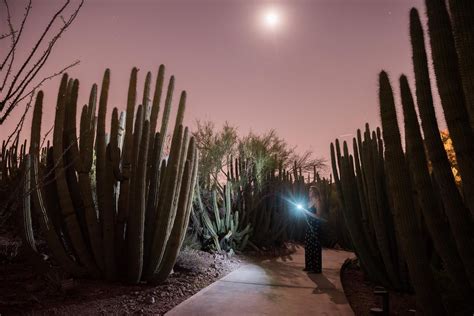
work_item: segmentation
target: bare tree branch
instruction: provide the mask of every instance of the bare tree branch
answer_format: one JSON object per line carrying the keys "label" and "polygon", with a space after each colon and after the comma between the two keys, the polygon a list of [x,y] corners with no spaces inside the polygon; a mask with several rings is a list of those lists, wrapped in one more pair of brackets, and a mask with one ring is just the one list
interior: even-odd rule
{"label": "bare tree branch", "polygon": [[[64,68],[60,71],[44,78],[37,84],[31,87],[34,80],[47,61],[57,41],[73,22],[82,7],[84,0],[81,0],[68,17],[64,18],[63,14],[70,4],[71,0],[66,0],[64,4],[57,10],[50,20],[38,39],[34,44],[32,50],[22,63],[18,66],[18,70],[13,71],[15,62],[15,53],[18,47],[23,29],[29,15],[32,6],[30,0],[26,6],[24,15],[18,31],[15,31],[14,25],[12,24],[8,0],[3,0],[7,14],[7,20],[10,30],[8,34],[2,35],[2,38],[11,37],[12,42],[11,47],[0,65],[0,70],[3,74],[2,84],[0,88],[0,126],[15,108],[26,98],[27,98],[46,81],[63,73],[68,69],[78,64],[80,61],[75,61]],[[57,31],[52,31],[53,27],[58,20],[62,21],[62,24]],[[45,42],[47,37],[51,37],[44,50],[38,54],[38,51]]]}
{"label": "bare tree branch", "polygon": [[0,34],[0,40],[4,39],[8,37],[12,36],[18,32],[16,31],[12,32],[6,33],[3,34]]}
{"label": "bare tree branch", "polygon": [[30,109],[33,100],[34,94],[35,93],[31,93],[30,96],[30,98],[26,106],[23,114],[15,128],[12,133],[8,136],[6,141],[5,142],[5,146],[8,146],[10,142],[10,141],[15,133],[19,138],[19,132],[22,130],[23,124],[29,109]]}
{"label": "bare tree branch", "polygon": [[[28,6],[26,7],[24,16],[17,37],[15,37],[15,32],[13,26],[11,22],[11,17],[8,2],[4,0],[4,3],[7,9],[7,21],[10,29],[10,33],[12,36],[12,43],[11,48],[9,52],[0,66],[0,71],[2,70],[6,62],[10,59],[8,69],[1,87],[0,86],[0,91],[3,90],[8,77],[11,72],[11,68],[13,64],[15,51],[22,33],[23,29],[31,8],[31,0],[29,0]],[[11,60],[10,57],[11,55]]]}
{"label": "bare tree branch", "polygon": [[81,61],[77,60],[65,67],[59,71],[51,75],[44,78],[29,91],[28,93],[24,94],[24,96],[19,99],[18,102],[20,102],[30,95],[30,94],[34,93],[34,91],[41,87],[44,82],[52,79],[63,74],[64,73],[69,69],[79,64],[80,62]]}
{"label": "bare tree branch", "polygon": [[[34,46],[28,57],[26,59],[16,74],[11,84],[7,94],[7,98],[10,95],[15,86],[15,84],[21,74],[26,67],[33,56],[42,42],[51,27],[55,21],[56,19],[66,7],[69,3],[69,0],[67,0],[67,2],[61,8],[53,17]],[[12,48],[11,52],[14,53],[16,48],[16,44]],[[4,0],[5,4],[7,4],[7,0]],[[4,108],[0,107],[0,111]],[[1,104],[0,104],[1,107],[3,105]]]}

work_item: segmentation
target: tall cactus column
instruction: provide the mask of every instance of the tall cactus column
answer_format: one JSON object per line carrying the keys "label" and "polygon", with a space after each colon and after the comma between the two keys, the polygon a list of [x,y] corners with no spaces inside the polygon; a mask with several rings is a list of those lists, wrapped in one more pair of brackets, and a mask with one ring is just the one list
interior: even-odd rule
{"label": "tall cactus column", "polygon": [[406,151],[409,162],[409,166],[420,207],[435,248],[442,259],[450,276],[453,281],[453,286],[457,288],[458,295],[466,295],[470,290],[470,285],[460,257],[456,247],[455,242],[442,210],[433,198],[435,194],[431,181],[425,152],[413,100],[407,78],[403,75],[400,79],[400,86],[405,126]]}
{"label": "tall cactus column", "polygon": [[346,224],[353,244],[361,262],[361,266],[365,269],[371,271],[371,275],[375,277],[375,281],[390,287],[390,283],[383,268],[383,263],[378,254],[374,254],[370,247],[362,220],[359,197],[359,192],[356,186],[356,179],[354,174],[353,159],[348,153],[347,144],[344,143],[344,154],[342,156],[338,139],[335,144],[331,142],[331,161],[336,187],[343,203],[344,207],[343,217]]}
{"label": "tall cactus column", "polygon": [[[126,257],[125,233],[125,229],[128,215],[129,205],[130,180],[132,159],[133,135],[133,129],[135,110],[138,69],[134,67],[131,72],[128,91],[127,100],[126,117],[124,139],[121,161],[121,170],[123,178],[120,184],[120,193],[118,203],[118,209],[116,230],[115,234],[117,251],[118,255]],[[125,262],[119,262],[124,266]]]}
{"label": "tall cactus column", "polygon": [[105,275],[107,279],[112,280],[116,278],[117,270],[115,258],[115,241],[114,239],[115,211],[113,207],[113,197],[108,187],[107,174],[106,145],[106,139],[105,124],[107,108],[107,103],[110,80],[110,71],[107,69],[104,74],[99,101],[98,117],[97,124],[96,155],[96,168],[97,190],[97,197],[99,212],[101,217],[103,240],[103,256]]}
{"label": "tall cactus column", "polygon": [[428,66],[428,60],[424,42],[423,30],[417,9],[412,9],[410,16],[410,28],[412,51],[418,106],[428,157],[432,165],[434,178],[439,186],[439,190],[445,213],[447,217],[460,255],[465,267],[471,286],[474,286],[474,250],[472,246],[473,236],[471,220],[469,212],[457,187],[453,176],[448,158],[439,134],[439,129],[435,112]]}
{"label": "tall cactus column", "polygon": [[448,0],[450,13],[453,17],[452,19],[454,37],[459,59],[459,66],[466,100],[466,104],[470,119],[471,127],[474,131],[474,22],[474,2],[467,0]]}
{"label": "tall cactus column", "polygon": [[80,262],[87,268],[89,272],[96,277],[98,276],[98,269],[89,252],[82,233],[71,197],[66,176],[66,168],[72,168],[64,164],[65,151],[70,149],[64,147],[63,143],[64,137],[65,111],[73,90],[77,91],[79,87],[78,81],[68,80],[68,76],[64,75],[62,80],[60,89],[58,94],[57,111],[54,125],[53,144],[53,154],[56,168],[55,173],[56,183],[59,199],[59,203],[64,222],[67,229],[68,236],[71,240],[75,252]]}
{"label": "tall cactus column", "polygon": [[427,13],[428,17],[428,24],[433,62],[437,84],[443,110],[455,151],[458,164],[462,177],[462,187],[464,194],[464,198],[473,218],[474,218],[474,135],[469,120],[468,108],[466,102],[465,93],[472,94],[472,91],[464,91],[460,72],[458,56],[455,45],[451,24],[451,20],[444,0],[426,0]]}
{"label": "tall cactus column", "polygon": [[[85,268],[80,266],[79,263],[71,259],[64,246],[61,239],[61,235],[59,230],[59,225],[55,225],[50,215],[52,211],[45,208],[48,203],[45,199],[49,196],[43,197],[41,188],[45,185],[43,181],[49,179],[41,174],[39,170],[39,152],[41,137],[41,125],[43,102],[43,93],[41,90],[37,95],[33,115],[30,143],[31,171],[31,181],[33,188],[31,192],[34,208],[38,214],[40,226],[44,234],[50,249],[54,257],[61,266],[68,272],[76,276],[85,276],[87,272]],[[64,76],[61,82],[61,88],[65,89],[68,77]],[[47,186],[44,190],[47,191]]]}
{"label": "tall cactus column", "polygon": [[129,282],[134,283],[139,282],[142,274],[143,267],[144,245],[144,229],[145,219],[146,197],[146,177],[148,153],[149,131],[150,126],[149,121],[145,121],[143,128],[142,138],[140,142],[137,169],[134,175],[136,178],[134,182],[133,199],[132,203],[133,207],[129,219],[127,227],[127,232],[128,250],[127,254],[128,258],[128,266],[127,266]]}
{"label": "tall cactus column", "polygon": [[429,267],[429,261],[422,243],[419,237],[420,233],[414,207],[414,202],[412,196],[410,178],[402,148],[395,107],[392,89],[387,74],[382,72],[379,79],[380,81],[379,95],[380,101],[380,112],[383,129],[383,136],[385,144],[385,154],[389,184],[389,188],[394,197],[393,201],[395,213],[395,223],[399,233],[398,235],[406,258],[412,283],[415,289],[416,295],[423,311],[427,315],[444,315],[445,311],[440,294],[436,289],[432,273],[425,267]]}

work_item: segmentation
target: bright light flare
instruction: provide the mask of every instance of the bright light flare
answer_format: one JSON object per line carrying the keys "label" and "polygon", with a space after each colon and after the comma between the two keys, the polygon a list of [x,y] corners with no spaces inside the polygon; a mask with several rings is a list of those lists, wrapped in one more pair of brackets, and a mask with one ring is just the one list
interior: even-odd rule
{"label": "bright light flare", "polygon": [[297,199],[289,198],[283,196],[282,198],[287,202],[295,208],[293,209],[300,211],[304,211],[305,209],[304,204],[300,201],[302,200],[298,201]]}
{"label": "bright light flare", "polygon": [[263,23],[264,27],[270,30],[274,30],[278,28],[281,25],[282,21],[282,16],[280,11],[276,8],[268,8],[263,11],[262,18]]}

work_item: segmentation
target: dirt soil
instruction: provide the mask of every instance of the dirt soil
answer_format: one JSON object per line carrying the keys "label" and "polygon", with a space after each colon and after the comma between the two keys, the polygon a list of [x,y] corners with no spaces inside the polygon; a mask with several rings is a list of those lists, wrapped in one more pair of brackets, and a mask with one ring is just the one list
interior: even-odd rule
{"label": "dirt soil", "polygon": [[102,281],[79,279],[74,280],[68,279],[57,269],[45,275],[39,276],[19,252],[20,241],[7,238],[0,236],[0,315],[110,315],[161,315],[199,291],[239,267],[244,261],[243,257],[235,255],[229,258],[224,254],[211,254],[204,252],[190,249],[186,249],[182,251],[174,268],[174,272],[162,285],[126,285],[118,283],[107,283]]}
{"label": "dirt soil", "polygon": [[[374,307],[382,307],[382,303],[381,298],[373,294],[376,285],[366,280],[363,272],[357,264],[353,261],[344,265],[341,271],[341,280],[345,294],[356,316],[357,315],[370,315],[370,309]],[[416,310],[416,301],[414,295],[406,294],[388,290],[389,294],[389,305],[390,315],[414,315],[407,312],[411,309]]]}

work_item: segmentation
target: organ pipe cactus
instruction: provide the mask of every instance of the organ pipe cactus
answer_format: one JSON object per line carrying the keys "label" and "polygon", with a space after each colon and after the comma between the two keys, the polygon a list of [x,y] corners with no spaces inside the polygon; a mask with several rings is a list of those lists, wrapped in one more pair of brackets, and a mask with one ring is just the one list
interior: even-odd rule
{"label": "organ pipe cactus", "polygon": [[450,20],[452,21],[453,33],[459,60],[459,68],[462,80],[463,88],[465,96],[466,104],[470,119],[471,126],[474,130],[474,22],[474,1],[456,0],[450,0],[449,3],[450,12],[453,18]]}
{"label": "organ pipe cactus", "polygon": [[3,201],[0,204],[0,225],[12,216],[16,204],[15,201],[21,200],[19,188],[24,184],[21,182],[23,178],[24,172],[23,168],[26,157],[27,147],[27,140],[20,144],[20,133],[21,127],[16,133],[11,135],[8,140],[3,140],[0,149],[0,201]]}
{"label": "organ pipe cactus", "polygon": [[[428,158],[431,164],[434,178],[440,189],[440,195],[444,209],[446,215],[460,256],[464,264],[471,286],[474,286],[474,250],[472,246],[473,237],[472,222],[468,209],[457,187],[446,152],[439,134],[439,130],[435,112],[428,66],[428,60],[424,42],[423,30],[418,13],[414,8],[410,16],[410,27],[412,51],[416,88],[416,95],[423,133]],[[462,180],[470,176],[462,176]],[[459,144],[452,143],[455,147]]]}
{"label": "organ pipe cactus", "polygon": [[[253,231],[249,238],[249,245],[258,248],[279,247],[287,241],[291,240],[300,242],[304,240],[307,223],[305,216],[295,210],[295,203],[307,203],[308,190],[311,185],[322,185],[323,179],[318,182],[316,171],[312,182],[305,179],[300,168],[292,164],[291,169],[286,171],[282,163],[276,163],[277,169],[261,171],[254,158],[244,158],[240,156],[236,158],[229,156],[227,170],[227,179],[231,186],[231,192],[233,209],[239,212],[239,220],[244,228],[248,224],[259,229]],[[336,215],[328,220],[328,227],[337,227],[338,237],[343,237],[346,233],[344,222],[337,226],[333,222],[338,216],[338,210],[334,209]],[[327,183],[326,190],[322,186],[321,193],[327,195],[332,183]],[[341,238],[334,242],[345,246],[349,245]],[[225,191],[217,187],[217,194],[225,195]],[[211,221],[216,221],[219,225],[219,220],[214,220],[213,211],[209,215]],[[207,191],[204,184],[203,192],[201,196],[206,196]],[[196,215],[196,221],[201,220]]]}
{"label": "organ pipe cactus", "polygon": [[[470,124],[467,103],[466,94],[472,95],[473,92],[468,89],[464,90],[455,43],[451,25],[451,20],[444,0],[426,0],[427,13],[428,17],[428,26],[434,69],[436,76],[436,80],[446,122],[448,127],[455,151],[460,172],[463,174],[462,181],[462,189],[464,193],[464,198],[473,218],[474,216],[474,135]],[[472,56],[473,52],[467,52],[463,49],[461,49],[463,60]],[[468,85],[469,78],[465,76],[463,81]],[[473,23],[471,20],[469,24]]]}
{"label": "organ pipe cactus", "polygon": [[[191,204],[198,167],[198,153],[193,137],[189,138],[187,130],[182,126],[186,97],[184,92],[181,98],[169,158],[161,163],[164,143],[159,133],[155,133],[161,91],[155,91],[150,115],[146,113],[150,94],[151,74],[147,75],[143,98],[144,104],[139,105],[135,113],[137,69],[133,68],[131,76],[126,117],[120,115],[115,107],[112,111],[110,133],[106,137],[107,102],[110,83],[110,71],[106,70],[101,86],[97,118],[96,112],[97,85],[92,86],[89,103],[82,107],[79,134],[76,130],[76,116],[79,82],[64,75],[59,89],[52,147],[47,149],[47,165],[42,169],[39,155],[43,92],[38,93],[35,105],[29,158],[26,162],[31,168],[29,185],[34,206],[39,215],[41,228],[44,232],[53,256],[64,269],[75,277],[102,277],[114,281],[121,276],[130,283],[164,281],[171,271],[183,240],[191,210]],[[166,135],[172,98],[168,97],[161,129],[162,135]],[[156,88],[161,90],[164,74],[164,66],[160,66]],[[94,145],[96,177],[92,176]],[[59,207],[54,206],[54,196],[59,197]],[[44,183],[53,172],[54,177],[49,179],[53,186]],[[150,247],[147,254],[146,243],[148,235]],[[168,95],[172,95],[173,83],[168,89]]]}
{"label": "organ pipe cactus", "polygon": [[393,226],[393,216],[391,211],[389,198],[386,193],[386,189],[383,153],[383,146],[381,145],[380,130],[371,131],[367,123],[364,133],[357,131],[357,136],[352,139],[353,155],[349,154],[348,145],[344,142],[342,154],[338,139],[331,146],[331,161],[338,194],[343,204],[344,214],[353,243],[362,265],[366,271],[371,271],[370,276],[373,280],[382,284],[400,289],[407,287],[406,274],[403,270],[404,260],[396,241],[396,233]]}
{"label": "organ pipe cactus", "polygon": [[[77,262],[71,258],[63,243],[61,236],[60,225],[56,219],[60,216],[59,212],[59,208],[54,208],[57,204],[57,195],[56,186],[53,180],[55,172],[55,168],[45,168],[45,175],[40,172],[38,149],[40,145],[41,135],[41,125],[43,101],[43,94],[41,90],[36,97],[35,107],[34,108],[30,141],[31,141],[30,151],[31,163],[31,170],[30,175],[33,188],[31,192],[34,208],[38,214],[39,223],[52,254],[58,263],[69,273],[75,276],[82,277],[86,275],[86,269]],[[53,148],[48,148],[48,164],[53,164]],[[67,77],[63,77],[60,90],[65,88]]]}
{"label": "organ pipe cactus", "polygon": [[[474,27],[471,17],[474,13],[473,6],[469,1],[448,0],[451,11],[449,15],[445,0],[426,0],[430,40],[437,83],[449,132],[457,135],[453,144],[456,154],[463,162],[464,167],[460,168],[462,193],[457,186],[440,135],[434,108],[423,30],[417,10],[413,8],[410,14],[410,30],[416,89],[416,104],[412,97],[406,76],[400,77],[400,89],[404,115],[406,152],[403,152],[392,90],[387,74],[383,71],[380,75],[380,107],[383,130],[383,143],[377,131],[371,138],[378,138],[377,144],[373,142],[372,149],[378,148],[378,160],[385,163],[384,170],[379,176],[386,178],[387,188],[381,187],[375,191],[386,194],[388,203],[381,208],[386,214],[393,213],[394,223],[387,222],[386,228],[395,228],[395,243],[390,242],[392,251],[400,247],[398,255],[398,270],[401,278],[406,263],[410,277],[410,282],[415,290],[421,311],[427,315],[463,314],[472,311],[474,252],[472,245],[473,237],[472,208],[472,162],[474,158],[473,133],[468,114],[472,114],[472,93],[469,89],[472,83],[472,68],[463,68],[473,63],[468,57],[473,53],[465,48],[472,46],[472,34],[466,31]],[[366,179],[372,174],[367,164],[361,163],[357,166],[360,158],[367,159],[360,132],[354,144],[354,160],[345,149],[342,156],[338,143],[330,145],[334,176],[345,210],[344,214],[354,216],[346,219],[356,251],[364,269],[372,278],[377,280],[378,272],[365,266],[370,258],[368,251],[371,235],[370,228],[364,235],[359,227],[374,220],[374,212],[357,213],[359,207],[370,209],[372,203],[363,201],[371,191]],[[431,240],[433,249],[432,258],[441,257],[443,267],[451,282],[448,289],[431,269],[438,269],[431,265],[426,242],[427,238]],[[359,200],[351,193],[356,190],[343,189],[354,184],[352,163],[355,159]],[[417,104],[424,140],[422,138],[415,108]],[[454,297],[458,300],[454,305],[450,301]],[[365,238],[369,241],[361,245]]]}
{"label": "organ pipe cactus", "polygon": [[450,276],[453,281],[453,285],[457,288],[458,295],[466,295],[470,290],[470,285],[463,264],[456,247],[455,242],[450,230],[442,210],[433,196],[435,196],[435,192],[432,184],[422,138],[413,100],[407,78],[403,75],[400,79],[400,86],[405,126],[405,135],[406,151],[408,159],[408,163],[413,183],[417,193],[417,199],[429,232],[433,240],[434,247],[442,259]]}
{"label": "organ pipe cactus", "polygon": [[77,93],[79,86],[78,80],[68,80],[68,76],[63,76],[58,94],[57,106],[54,126],[53,143],[53,154],[55,169],[55,182],[59,200],[59,204],[62,217],[68,236],[70,239],[78,261],[82,263],[93,277],[98,277],[98,270],[87,247],[73,202],[71,192],[70,192],[66,176],[67,168],[73,167],[65,164],[64,138],[66,106],[70,106],[70,102],[77,102]]}
{"label": "organ pipe cactus", "polygon": [[380,112],[383,129],[383,136],[385,144],[385,153],[390,192],[393,194],[394,216],[399,239],[406,258],[412,283],[416,293],[417,299],[424,313],[428,315],[441,315],[445,314],[440,294],[436,288],[434,278],[430,270],[425,268],[429,265],[429,261],[421,239],[415,236],[421,236],[420,228],[416,216],[414,200],[412,194],[412,187],[410,181],[410,176],[402,148],[395,107],[392,89],[387,74],[383,71],[380,75],[380,87],[379,91],[380,105]]}
{"label": "organ pipe cactus", "polygon": [[[359,179],[363,175],[354,173],[361,167],[354,168],[354,156],[350,155],[346,141],[343,144],[343,150],[341,154],[340,144],[337,139],[335,143],[331,143],[331,160],[334,178],[336,182],[336,187],[344,209],[343,214],[352,243],[357,253],[362,266],[365,271],[370,271],[369,276],[375,281],[386,286],[395,286],[389,279],[387,272],[384,268],[382,259],[374,236],[368,234],[368,229],[374,230],[372,226],[365,221],[364,217],[367,218],[368,210],[364,208],[368,206],[367,196],[376,194],[375,190],[365,193],[362,202],[360,192],[365,189],[358,186],[366,179]],[[366,139],[369,148],[374,148],[370,145],[371,139]],[[369,168],[374,168],[366,164],[360,165]],[[356,147],[354,152],[359,152],[359,148]],[[382,211],[388,212],[387,208]],[[367,214],[362,216],[363,212]]]}

